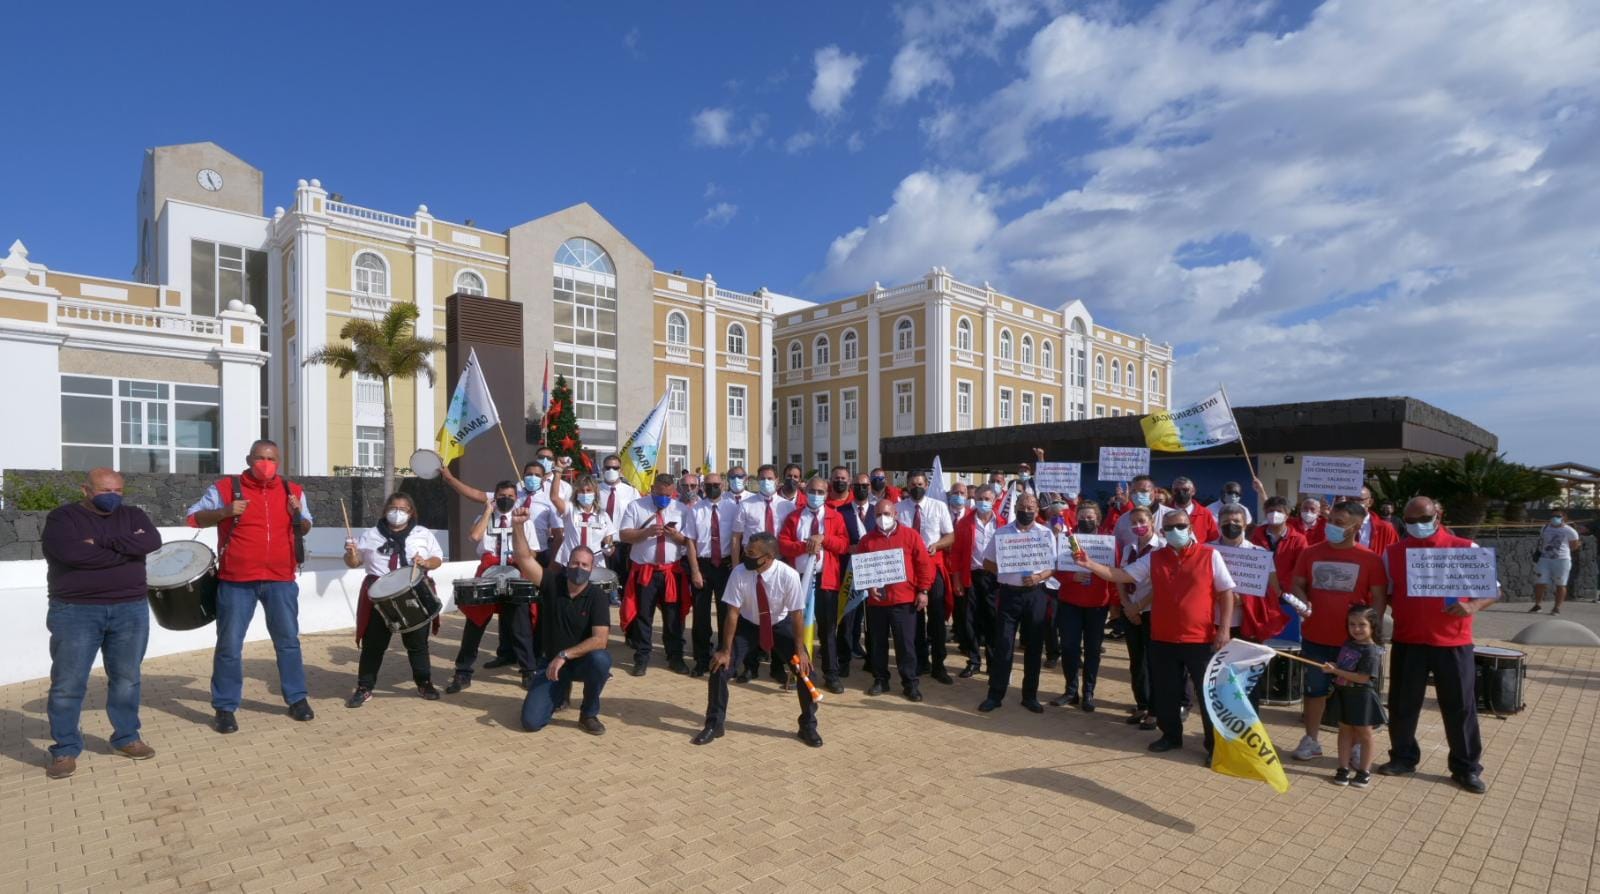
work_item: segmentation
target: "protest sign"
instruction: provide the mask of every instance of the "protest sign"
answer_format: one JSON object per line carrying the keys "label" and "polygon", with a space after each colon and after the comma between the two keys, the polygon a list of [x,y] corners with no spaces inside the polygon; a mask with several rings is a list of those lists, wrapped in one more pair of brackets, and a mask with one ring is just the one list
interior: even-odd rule
{"label": "protest sign", "polygon": [[1035,488],[1041,493],[1050,493],[1074,495],[1080,493],[1081,481],[1081,464],[1062,462],[1038,462],[1034,471]]}
{"label": "protest sign", "polygon": [[1098,465],[1098,479],[1102,481],[1126,482],[1137,476],[1149,474],[1151,452],[1149,448],[1100,447]]}
{"label": "protest sign", "polygon": [[[1074,538],[1088,559],[1105,566],[1114,566],[1116,549],[1114,535],[1101,535],[1075,534]],[[1088,570],[1074,563],[1071,550],[1067,545],[1067,540],[1063,538],[1057,566],[1058,570],[1069,572],[1085,572]]]}
{"label": "protest sign", "polygon": [[1357,457],[1302,456],[1299,491],[1304,494],[1327,494],[1339,496],[1356,496],[1364,485],[1364,459]]}
{"label": "protest sign", "polygon": [[1214,549],[1221,555],[1227,568],[1235,583],[1235,592],[1242,595],[1260,597],[1266,595],[1270,575],[1274,570],[1274,555],[1270,550],[1213,545]]}
{"label": "protest sign", "polygon": [[1458,599],[1499,598],[1495,551],[1490,548],[1408,548],[1405,552],[1407,593],[1411,597]]}
{"label": "protest sign", "polygon": [[855,554],[851,559],[852,588],[859,590],[879,588],[906,580],[905,556],[903,549],[896,548]]}
{"label": "protest sign", "polygon": [[994,538],[997,570],[1004,574],[1016,573],[1029,574],[1055,567],[1055,555],[1050,539],[1029,534],[997,534]]}

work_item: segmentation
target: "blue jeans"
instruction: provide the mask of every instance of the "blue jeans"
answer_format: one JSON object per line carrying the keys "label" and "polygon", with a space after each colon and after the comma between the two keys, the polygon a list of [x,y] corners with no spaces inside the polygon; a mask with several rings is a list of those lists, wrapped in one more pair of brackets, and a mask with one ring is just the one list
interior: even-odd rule
{"label": "blue jeans", "polygon": [[275,648],[278,673],[285,703],[291,705],[307,697],[307,687],[298,634],[298,583],[291,581],[219,582],[217,596],[217,644],[214,654],[211,687],[213,709],[233,712],[239,708],[243,684],[242,645],[258,601],[263,605],[267,627]]}
{"label": "blue jeans", "polygon": [[77,757],[84,748],[79,721],[90,672],[97,653],[102,655],[108,680],[107,713],[113,728],[112,747],[121,748],[139,740],[140,666],[146,650],[149,632],[149,608],[146,599],[102,605],[50,601],[47,616],[52,663],[47,712],[54,744],[48,749],[52,757]]}
{"label": "blue jeans", "polygon": [[521,719],[525,731],[534,732],[545,727],[551,719],[557,703],[565,701],[574,681],[581,681],[583,688],[579,717],[597,717],[600,710],[600,695],[611,671],[613,661],[606,650],[596,650],[564,663],[556,681],[551,681],[542,669],[532,679],[522,708]]}

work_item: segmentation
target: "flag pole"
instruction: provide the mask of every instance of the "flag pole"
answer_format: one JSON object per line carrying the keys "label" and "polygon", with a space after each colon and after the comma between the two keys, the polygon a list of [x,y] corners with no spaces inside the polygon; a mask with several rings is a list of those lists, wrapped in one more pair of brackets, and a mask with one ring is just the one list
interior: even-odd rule
{"label": "flag pole", "polygon": [[1275,649],[1271,650],[1277,655],[1319,669],[1323,667],[1322,663],[1316,662],[1291,653],[1286,652]]}
{"label": "flag pole", "polygon": [[521,481],[522,473],[522,468],[517,462],[506,434],[504,423],[497,426],[507,453],[508,457],[512,463],[514,472],[513,480]]}
{"label": "flag pole", "polygon": [[1251,461],[1245,442],[1242,429],[1233,410],[1231,399],[1227,393],[1225,385],[1219,384],[1219,388],[1228,404],[1230,414],[1234,419],[1235,425],[1239,432],[1238,442],[1252,480],[1258,480],[1258,476]]}

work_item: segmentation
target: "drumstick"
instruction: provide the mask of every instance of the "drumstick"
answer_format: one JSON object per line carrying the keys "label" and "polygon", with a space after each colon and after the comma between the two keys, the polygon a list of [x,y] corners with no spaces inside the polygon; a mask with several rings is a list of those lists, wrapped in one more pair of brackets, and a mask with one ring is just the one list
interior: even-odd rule
{"label": "drumstick", "polygon": [[823,696],[815,687],[811,680],[801,669],[801,665],[798,656],[791,655],[791,663],[795,669],[797,676],[807,689],[814,703],[819,703],[823,700]]}
{"label": "drumstick", "polygon": [[1303,658],[1297,655],[1275,649],[1272,650],[1279,656],[1293,660],[1321,670],[1323,667],[1322,663]]}
{"label": "drumstick", "polygon": [[344,499],[340,496],[340,504],[344,522],[346,528],[348,540],[353,540],[353,533],[351,527],[347,508]]}

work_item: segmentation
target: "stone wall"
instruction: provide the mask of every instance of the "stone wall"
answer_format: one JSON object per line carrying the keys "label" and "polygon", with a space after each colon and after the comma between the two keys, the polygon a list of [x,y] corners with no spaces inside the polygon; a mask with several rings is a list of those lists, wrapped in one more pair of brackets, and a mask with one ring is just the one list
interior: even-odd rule
{"label": "stone wall", "polygon": [[[1498,575],[1502,590],[1502,599],[1507,602],[1531,602],[1534,585],[1534,552],[1538,537],[1531,534],[1513,535],[1474,535],[1469,528],[1455,531],[1461,536],[1469,537],[1481,546],[1495,549]],[[1589,535],[1581,537],[1582,543],[1569,579],[1568,598],[1589,601],[1597,600],[1597,537]]]}
{"label": "stone wall", "polygon": [[[342,526],[341,497],[349,512],[352,525],[359,528],[375,523],[384,501],[381,478],[308,477],[292,479],[305,490],[316,525],[330,527]],[[125,499],[145,510],[159,526],[183,526],[187,510],[219,476],[214,475],[129,473],[125,475]],[[22,511],[9,508],[0,511],[0,560],[43,558],[39,548],[40,533],[47,511]],[[445,530],[447,501],[453,494],[442,480],[405,479],[399,480],[397,489],[416,500],[421,524],[437,530]],[[8,488],[16,484],[47,485],[65,490],[75,488],[82,482],[82,473],[28,470],[5,470],[4,475]]]}

